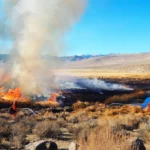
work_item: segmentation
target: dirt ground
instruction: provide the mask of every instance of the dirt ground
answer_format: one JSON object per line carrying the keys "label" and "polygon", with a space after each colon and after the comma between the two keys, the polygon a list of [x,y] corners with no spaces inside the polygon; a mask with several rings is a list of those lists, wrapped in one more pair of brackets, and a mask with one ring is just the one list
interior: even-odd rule
{"label": "dirt ground", "polygon": [[149,79],[150,77],[150,72],[145,73],[141,72],[134,72],[136,73],[131,72],[127,72],[113,71],[102,70],[96,69],[63,69],[65,70],[62,69],[58,70],[56,72],[61,75],[75,76],[78,77],[84,77],[89,78],[87,77],[98,78],[109,78],[111,79],[116,78],[120,79],[121,78],[126,78],[127,80],[127,78],[131,79],[129,78],[140,79]]}

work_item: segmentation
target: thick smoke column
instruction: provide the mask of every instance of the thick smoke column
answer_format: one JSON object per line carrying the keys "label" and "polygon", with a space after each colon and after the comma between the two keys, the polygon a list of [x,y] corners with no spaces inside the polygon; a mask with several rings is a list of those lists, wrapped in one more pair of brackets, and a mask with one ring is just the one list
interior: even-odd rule
{"label": "thick smoke column", "polygon": [[[48,74],[48,70],[51,70],[52,66],[57,62],[51,62],[51,65],[46,65],[42,59],[41,60],[41,55],[45,50],[48,46],[48,53],[52,55],[57,55],[62,48],[62,40],[64,35],[78,19],[80,19],[85,7],[85,0],[7,0],[3,2],[9,3],[8,15],[11,19],[12,31],[14,42],[12,77],[19,87],[21,87],[26,94],[31,92],[34,94],[40,93],[44,93],[49,87],[48,86],[52,83],[54,78],[52,72]],[[48,76],[51,75],[51,77]]]}

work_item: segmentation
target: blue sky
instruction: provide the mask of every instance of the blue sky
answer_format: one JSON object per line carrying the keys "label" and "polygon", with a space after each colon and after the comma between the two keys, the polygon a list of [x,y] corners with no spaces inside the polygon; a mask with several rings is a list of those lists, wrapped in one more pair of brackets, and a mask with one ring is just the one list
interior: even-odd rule
{"label": "blue sky", "polygon": [[[67,35],[66,54],[64,55],[94,54],[98,54],[121,53],[133,53],[146,52],[150,52],[150,1],[148,0],[89,0],[88,8],[86,10],[82,18],[73,28]],[[1,50],[0,52],[5,53],[7,52],[7,50],[3,51],[4,47],[9,47],[7,39],[0,42]],[[1,6],[0,8],[0,19],[2,13]],[[0,0],[0,6],[2,1]]]}
{"label": "blue sky", "polygon": [[69,48],[70,50],[69,55],[76,54],[98,54],[119,53],[129,53],[150,52],[150,41],[149,43],[150,37],[150,0],[90,0],[89,5],[81,21],[77,24],[69,35]]}

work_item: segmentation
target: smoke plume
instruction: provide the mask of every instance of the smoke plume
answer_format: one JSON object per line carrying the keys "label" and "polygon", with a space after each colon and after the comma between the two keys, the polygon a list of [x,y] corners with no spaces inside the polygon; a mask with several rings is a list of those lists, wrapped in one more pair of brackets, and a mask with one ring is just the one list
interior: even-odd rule
{"label": "smoke plume", "polygon": [[67,89],[85,89],[93,91],[97,91],[97,92],[101,93],[101,90],[114,91],[130,91],[134,90],[133,88],[125,86],[125,85],[110,83],[106,82],[102,80],[99,80],[95,78],[94,79],[80,78],[64,77],[66,78],[58,78],[57,81],[56,81],[59,86],[59,88],[64,90]]}
{"label": "smoke plume", "polygon": [[13,52],[12,50],[13,56],[12,77],[17,85],[22,88],[25,93],[34,93],[32,94],[42,93],[46,92],[46,91],[53,82],[55,76],[52,71],[53,66],[57,62],[51,62],[51,64],[46,64],[42,58],[41,59],[41,54],[45,52],[45,48],[47,53],[52,55],[56,55],[61,52],[62,48],[63,37],[67,31],[71,28],[73,24],[77,22],[80,18],[84,10],[86,4],[85,0],[7,0],[3,1],[7,4],[7,9],[6,9],[11,27],[11,32],[13,36]]}

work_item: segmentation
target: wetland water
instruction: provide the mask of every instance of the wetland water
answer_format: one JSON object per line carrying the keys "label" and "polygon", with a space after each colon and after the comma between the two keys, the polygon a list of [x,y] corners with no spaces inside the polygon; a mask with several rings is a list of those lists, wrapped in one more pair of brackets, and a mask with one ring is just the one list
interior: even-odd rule
{"label": "wetland water", "polygon": [[142,104],[137,104],[143,108],[146,108],[149,103],[150,105],[150,97],[147,97]]}
{"label": "wetland water", "polygon": [[141,106],[142,108],[146,108],[148,105],[149,103],[150,105],[150,97],[146,97],[148,98],[144,98],[146,99],[142,102],[144,103],[133,103],[130,105]]}
{"label": "wetland water", "polygon": [[119,106],[128,105],[141,106],[142,108],[146,108],[148,105],[149,103],[150,105],[150,97],[148,97],[146,98],[145,99],[143,102],[144,103],[135,103],[137,102],[128,104],[118,103],[112,103],[108,106]]}

